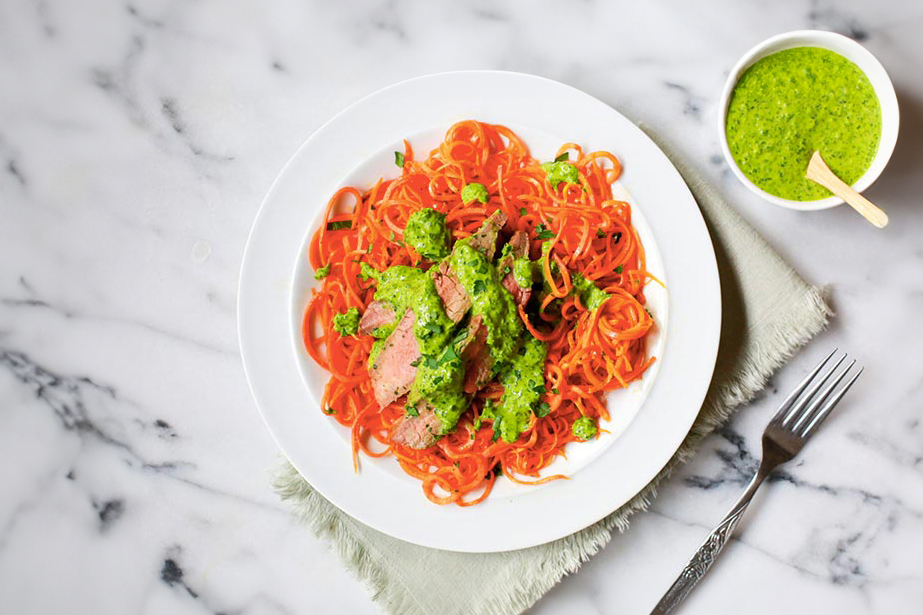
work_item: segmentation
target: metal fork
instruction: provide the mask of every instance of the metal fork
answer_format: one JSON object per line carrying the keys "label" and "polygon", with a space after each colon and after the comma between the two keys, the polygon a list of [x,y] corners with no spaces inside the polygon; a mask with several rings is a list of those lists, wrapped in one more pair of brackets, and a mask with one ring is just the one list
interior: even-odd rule
{"label": "metal fork", "polygon": [[[745,491],[722,521],[710,534],[654,609],[650,615],[662,615],[673,612],[711,567],[736,527],[756,491],[772,470],[796,456],[863,371],[861,367],[854,371],[855,359],[845,368],[836,373],[847,357],[845,353],[828,369],[820,375],[837,351],[833,350],[798,386],[786,399],[766,428],[762,438],[762,458],[758,469]],[[842,381],[851,373],[851,377],[841,386]]]}

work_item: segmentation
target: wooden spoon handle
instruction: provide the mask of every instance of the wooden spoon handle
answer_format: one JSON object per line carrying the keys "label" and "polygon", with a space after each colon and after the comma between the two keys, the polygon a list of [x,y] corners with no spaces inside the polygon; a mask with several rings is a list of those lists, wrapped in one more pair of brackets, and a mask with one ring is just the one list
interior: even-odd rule
{"label": "wooden spoon handle", "polygon": [[807,178],[823,186],[841,198],[851,206],[867,220],[878,228],[884,228],[888,223],[888,217],[886,213],[860,194],[834,174],[821,156],[820,151],[815,151],[810,160],[806,174]]}

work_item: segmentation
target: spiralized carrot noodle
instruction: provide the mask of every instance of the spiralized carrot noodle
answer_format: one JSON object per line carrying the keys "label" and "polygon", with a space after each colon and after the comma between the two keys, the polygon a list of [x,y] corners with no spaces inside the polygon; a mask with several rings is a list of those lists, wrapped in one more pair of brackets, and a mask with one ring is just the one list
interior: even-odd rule
{"label": "spiralized carrot noodle", "polygon": [[[557,154],[568,153],[580,176],[578,184],[563,184],[552,189],[538,160],[531,156],[525,143],[507,127],[466,120],[451,126],[442,143],[423,160],[416,160],[410,144],[405,140],[401,173],[396,179],[382,179],[366,191],[346,186],[330,197],[323,222],[310,243],[308,257],[314,270],[329,265],[329,273],[313,293],[304,313],[303,340],[309,355],[331,375],[324,392],[322,410],[351,431],[354,463],[358,469],[359,456],[394,456],[406,473],[420,480],[426,497],[436,503],[469,506],[487,499],[500,473],[517,483],[535,484],[563,477],[559,475],[540,477],[540,472],[565,452],[566,445],[576,439],[571,425],[582,416],[608,421],[605,393],[639,380],[655,359],[647,354],[646,337],[655,324],[645,306],[643,287],[652,276],[646,270],[644,250],[632,224],[630,204],[613,199],[611,186],[621,171],[621,162],[607,151],[585,153],[576,143],[563,144]],[[341,336],[332,329],[333,316],[355,306],[362,313],[373,299],[375,285],[358,277],[361,261],[381,270],[396,265],[417,265],[419,256],[401,241],[408,217],[425,206],[443,212],[454,240],[473,234],[487,216],[500,208],[508,217],[507,231],[521,230],[529,232],[531,259],[539,261],[549,281],[550,293],[539,297],[540,313],[530,315],[520,307],[519,314],[528,332],[548,344],[545,374],[549,414],[535,419],[514,444],[494,439],[489,422],[475,430],[475,421],[486,399],[498,400],[503,387],[495,381],[475,394],[456,430],[425,450],[414,450],[390,439],[393,429],[404,413],[401,399],[379,410],[366,364],[374,340],[368,336]],[[572,289],[577,272],[611,295],[594,311],[589,311]],[[462,203],[459,192],[469,182],[483,183],[490,195],[488,202]],[[542,255],[542,242],[549,239],[551,248]]]}

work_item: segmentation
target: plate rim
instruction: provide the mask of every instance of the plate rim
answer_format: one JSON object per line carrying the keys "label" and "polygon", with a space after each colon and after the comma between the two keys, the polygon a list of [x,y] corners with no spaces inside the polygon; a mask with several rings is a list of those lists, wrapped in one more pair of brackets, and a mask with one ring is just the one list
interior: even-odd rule
{"label": "plate rim", "polygon": [[[261,204],[250,230],[241,263],[237,300],[238,336],[245,375],[257,408],[267,428],[281,451],[318,492],[352,517],[378,530],[403,540],[426,546],[458,551],[483,552],[503,551],[541,544],[573,533],[604,517],[629,501],[667,466],[694,423],[711,382],[720,338],[721,312],[721,293],[714,247],[709,230],[689,188],[679,171],[657,144],[641,129],[613,107],[578,89],[547,78],[517,72],[472,70],[444,72],[420,76],[393,84],[367,95],[343,109],[321,125],[300,145],[275,178]],[[706,259],[708,267],[704,273],[712,292],[705,302],[711,304],[710,321],[705,323],[707,345],[698,356],[702,374],[697,381],[699,390],[692,393],[694,412],[689,411],[688,424],[679,429],[675,427],[668,454],[662,454],[663,460],[656,462],[656,470],[625,498],[590,518],[584,515],[579,522],[566,530],[537,532],[537,537],[520,537],[494,543],[461,544],[458,540],[433,540],[431,536],[423,540],[411,531],[404,531],[390,523],[383,523],[349,506],[338,505],[345,501],[339,494],[323,489],[306,476],[297,455],[293,455],[267,413],[260,383],[255,380],[255,369],[251,360],[253,341],[246,329],[250,308],[246,291],[252,268],[257,234],[280,187],[315,140],[323,136],[340,121],[369,103],[403,88],[411,88],[420,81],[448,79],[483,78],[531,82],[540,89],[558,90],[588,105],[598,105],[600,111],[608,115],[615,125],[626,124],[640,136],[639,144],[652,147],[650,155],[661,158],[667,172],[672,174],[671,181],[678,179],[682,199],[689,202],[692,221],[701,227],[697,237],[704,238],[705,251],[697,255]],[[657,223],[651,223],[650,206],[640,202],[640,208],[647,219],[653,233],[657,234]],[[317,215],[317,207],[305,207],[311,218]],[[676,312],[670,292],[669,312]],[[664,268],[670,268],[669,257],[664,257]],[[285,274],[290,274],[292,263],[287,263]],[[297,385],[305,387],[298,373]],[[287,287],[283,303],[287,303],[289,296]],[[376,143],[374,149],[384,147],[385,143]],[[642,406],[635,420],[645,413]],[[344,172],[337,180],[341,182],[348,172]],[[599,463],[605,451],[592,463]],[[283,342],[287,348],[291,342],[287,338]],[[353,167],[362,161],[352,160]],[[286,353],[285,360],[291,360],[291,355]],[[627,187],[633,196],[637,191]],[[671,357],[659,357],[664,362]],[[301,244],[302,230],[297,243]]]}

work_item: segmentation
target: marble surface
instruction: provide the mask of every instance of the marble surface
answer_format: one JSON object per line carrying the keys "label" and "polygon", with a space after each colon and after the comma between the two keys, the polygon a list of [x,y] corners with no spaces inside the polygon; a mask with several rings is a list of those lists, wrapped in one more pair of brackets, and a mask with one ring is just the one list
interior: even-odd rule
{"label": "marble surface", "polygon": [[[923,217],[920,210],[923,114],[923,4],[914,1],[852,2],[789,0],[763,4],[726,1],[610,3],[512,2],[246,2],[5,0],[0,12],[0,613],[377,613],[378,609],[323,544],[299,527],[270,490],[267,475],[278,453],[253,406],[238,357],[235,327],[236,280],[248,228],[274,176],[304,138],[345,104],[395,81],[426,73],[465,68],[496,68],[536,73],[576,86],[668,134],[809,281],[829,286],[837,316],[829,330],[775,377],[763,396],[741,411],[663,491],[650,512],[635,518],[630,531],[549,593],[531,613],[647,613],[702,538],[736,498],[754,468],[759,432],[784,393],[826,349],[837,344],[863,357],[867,374],[805,453],[766,487],[711,576],[690,598],[682,613],[920,613],[923,608],[923,325]],[[837,30],[864,42],[891,72],[901,105],[903,131],[891,164],[868,195],[889,211],[892,226],[877,232],[847,209],[802,215],[765,205],[735,181],[719,156],[714,120],[716,100],[728,69],[747,48],[774,33],[808,27]]]}

